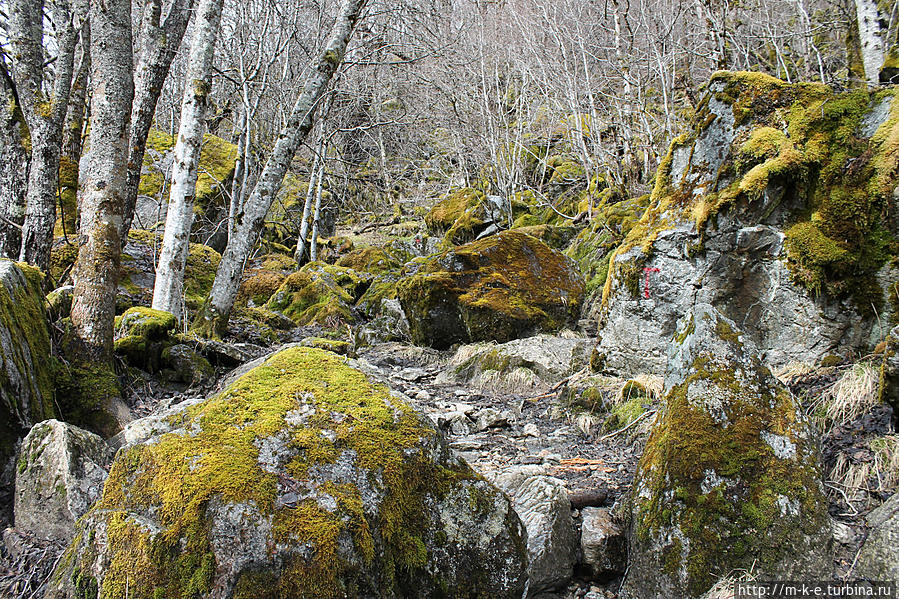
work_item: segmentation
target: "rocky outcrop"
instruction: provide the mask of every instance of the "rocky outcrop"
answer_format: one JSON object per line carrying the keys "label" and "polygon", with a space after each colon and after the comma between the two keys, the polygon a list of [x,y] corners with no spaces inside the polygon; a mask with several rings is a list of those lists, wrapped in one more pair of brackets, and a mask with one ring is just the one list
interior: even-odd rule
{"label": "rocky outcrop", "polygon": [[0,379],[0,465],[13,455],[16,441],[35,423],[54,416],[54,390],[50,359],[50,336],[41,287],[42,277],[37,269],[5,260],[0,260],[0,341],[0,368],[2,372]]}
{"label": "rocky outcrop", "polygon": [[513,230],[479,240],[406,265],[403,278],[397,285],[397,296],[409,321],[413,342],[441,349],[459,343],[494,340],[504,342],[532,333],[554,331],[575,324],[584,294],[584,282],[575,264],[569,259],[537,239]]}
{"label": "rocky outcrop", "polygon": [[607,244],[597,244],[595,261],[610,260],[607,270],[599,269],[606,287],[585,312],[602,320],[601,347],[609,368],[626,374],[664,372],[665,348],[680,317],[698,303],[714,304],[741,326],[769,365],[778,366],[794,361],[813,363],[830,354],[848,354],[882,340],[893,308],[885,293],[898,275],[890,265],[890,238],[895,225],[884,217],[895,185],[899,107],[893,91],[838,93],[823,85],[790,84],[756,73],[716,73],[697,114],[695,130],[675,140],[660,167],[649,205],[636,222],[629,223],[625,241],[609,257]]}
{"label": "rocky outcrop", "polygon": [[571,580],[573,568],[577,558],[577,538],[572,519],[570,499],[564,483],[558,479],[543,474],[540,466],[523,466],[512,468],[497,475],[493,482],[512,498],[514,508],[526,528],[527,533],[529,596],[545,591],[562,588]]}
{"label": "rocky outcrop", "polygon": [[871,529],[858,555],[855,573],[860,578],[875,581],[894,581],[899,579],[899,553],[897,549],[899,545],[899,494],[894,494],[890,499],[867,515],[866,523]]}
{"label": "rocky outcrop", "polygon": [[635,478],[632,499],[628,573],[623,586],[623,597],[635,599],[675,599],[702,596],[718,579],[736,569],[751,569],[756,576],[781,580],[830,578],[832,567],[832,540],[831,523],[821,482],[820,453],[815,434],[800,406],[760,361],[750,340],[728,319],[708,305],[699,305],[681,321],[676,339],[670,345],[665,385],[666,399],[647,444]]}
{"label": "rocky outcrop", "polygon": [[80,522],[75,539],[54,575],[47,597],[119,596],[127,586],[131,597],[189,596],[250,598],[268,596],[314,597],[371,596],[520,598],[525,589],[527,560],[523,527],[505,495],[479,477],[446,446],[440,434],[418,416],[400,395],[375,382],[339,355],[313,348],[292,347],[276,353],[207,400],[187,400],[147,420],[135,422],[117,438],[120,448],[99,502]]}
{"label": "rocky outcrop", "polygon": [[54,420],[47,420],[34,426],[24,440],[17,459],[15,494],[15,526],[20,531],[29,533],[41,538],[68,542],[72,540],[76,521],[99,499],[113,455],[111,448],[100,437],[71,425]]}
{"label": "rocky outcrop", "polygon": [[587,366],[592,348],[587,339],[574,336],[566,337],[541,334],[523,339],[514,340],[503,344],[483,343],[463,346],[458,349],[448,363],[446,368],[437,378],[437,383],[456,382],[482,388],[500,389],[521,392],[528,390],[544,390],[554,385],[573,373]]}

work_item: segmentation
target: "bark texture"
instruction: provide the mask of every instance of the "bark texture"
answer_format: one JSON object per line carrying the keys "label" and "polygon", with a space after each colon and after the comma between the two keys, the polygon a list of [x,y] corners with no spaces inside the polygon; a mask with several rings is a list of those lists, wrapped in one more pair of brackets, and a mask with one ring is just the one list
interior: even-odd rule
{"label": "bark texture", "polygon": [[4,107],[0,121],[0,253],[5,258],[18,259],[21,243],[21,228],[24,218],[25,197],[28,177],[29,155],[26,145],[28,137],[28,129],[18,101],[13,83],[4,65],[0,65],[0,99]]}
{"label": "bark texture", "polygon": [[[53,236],[63,120],[66,113],[71,86],[74,56],[78,33],[85,17],[85,4],[80,0],[74,2],[58,1],[45,5],[41,0],[12,0],[9,4],[9,23],[10,43],[13,50],[12,70],[17,92],[24,116],[30,130],[32,148],[22,233],[22,241],[19,258],[44,270],[48,269]],[[44,32],[45,13],[55,41],[55,51],[52,69],[45,69]],[[49,73],[51,81],[45,86],[45,73]]]}
{"label": "bark texture", "polygon": [[89,358],[103,364],[112,364],[115,295],[120,270],[122,226],[126,202],[126,170],[128,154],[130,110],[133,98],[131,23],[131,0],[105,0],[105,2],[92,2],[90,15],[92,31],[91,56],[92,101],[90,118],[91,126],[85,173],[79,200],[81,215],[78,257],[75,268],[75,292],[71,317],[76,334]]}
{"label": "bark texture", "polygon": [[181,44],[196,0],[173,0],[166,16],[162,20],[162,0],[144,0],[137,54],[138,58],[134,79],[134,101],[132,106],[129,139],[129,153],[127,169],[126,200],[122,238],[126,239],[131,226],[138,193],[141,172],[147,139],[154,117],[158,100],[173,60]]}
{"label": "bark texture", "polygon": [[181,111],[180,129],[174,151],[170,196],[162,245],[155,280],[152,308],[172,313],[180,322],[182,317],[183,289],[184,274],[189,248],[189,239],[193,218],[198,166],[205,127],[205,120],[211,83],[211,72],[216,41],[222,13],[223,0],[200,0],[190,52]]}
{"label": "bark texture", "polygon": [[298,148],[313,127],[315,109],[327,86],[343,59],[344,54],[366,0],[343,0],[340,11],[326,44],[304,86],[281,133],[257,183],[238,216],[234,232],[222,257],[210,295],[195,325],[203,333],[220,335],[226,330],[228,321],[240,284],[244,265],[257,240],[266,216],[288,168]]}

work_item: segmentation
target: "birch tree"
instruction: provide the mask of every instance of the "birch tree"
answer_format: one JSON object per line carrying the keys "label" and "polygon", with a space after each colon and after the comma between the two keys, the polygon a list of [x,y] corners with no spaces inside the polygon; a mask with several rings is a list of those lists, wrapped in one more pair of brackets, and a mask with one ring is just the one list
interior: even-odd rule
{"label": "birch tree", "polygon": [[25,198],[27,187],[29,154],[25,143],[28,137],[28,132],[12,81],[4,64],[0,61],[0,100],[6,108],[0,115],[0,251],[3,257],[14,259],[18,257],[21,245],[21,228],[24,218]]}
{"label": "birch tree", "polygon": [[[161,92],[172,63],[180,47],[196,0],[171,0],[167,7],[163,6],[163,0],[143,0],[140,31],[134,52],[137,57],[137,64],[134,76],[134,99],[131,112],[129,139],[129,154],[127,168],[126,206],[124,216],[122,236],[125,240],[130,229],[136,204],[144,155],[147,140]],[[169,10],[164,16],[164,8]]]}
{"label": "birch tree", "polygon": [[211,72],[216,41],[222,14],[223,0],[200,0],[195,23],[194,36],[191,43],[181,113],[180,129],[174,151],[171,181],[171,188],[164,233],[156,274],[152,308],[172,313],[180,321],[182,316],[183,288],[184,273],[189,249],[189,237],[193,219],[198,166],[205,127],[205,120],[211,83]]}
{"label": "birch tree", "polygon": [[238,292],[244,266],[257,240],[266,216],[282,183],[287,170],[300,145],[313,127],[315,110],[330,81],[343,59],[347,46],[367,0],[343,0],[336,20],[324,48],[317,58],[300,95],[297,99],[256,184],[238,217],[234,232],[222,257],[209,297],[198,318],[196,328],[202,333],[209,335],[220,335],[226,330],[229,316]]}
{"label": "birch tree", "polygon": [[[19,259],[48,270],[56,212],[55,208],[63,121],[66,114],[72,79],[74,56],[78,33],[86,15],[86,4],[81,0],[60,0],[46,4],[41,0],[10,0],[9,5],[9,40],[13,51],[12,74],[22,112],[29,128],[32,148]],[[53,36],[55,51],[51,61],[47,61],[45,36]]]}
{"label": "birch tree", "polygon": [[120,274],[121,254],[121,239],[127,192],[126,169],[129,153],[129,124],[134,91],[131,36],[131,0],[106,0],[91,2],[91,101],[89,147],[86,157],[86,169],[79,196],[81,215],[79,234],[79,252],[74,271],[75,287],[71,318],[84,358],[111,369],[113,352],[113,327],[115,311],[115,294]]}

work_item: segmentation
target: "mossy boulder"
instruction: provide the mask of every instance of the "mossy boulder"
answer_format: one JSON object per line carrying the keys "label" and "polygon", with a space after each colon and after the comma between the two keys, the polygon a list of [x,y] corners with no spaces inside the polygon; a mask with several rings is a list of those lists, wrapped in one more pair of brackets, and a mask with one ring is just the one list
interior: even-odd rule
{"label": "mossy boulder", "polygon": [[366,272],[375,275],[380,275],[402,266],[402,261],[390,253],[385,248],[375,247],[367,247],[354,250],[337,260],[336,265],[338,266],[350,268],[359,272]]}
{"label": "mossy boulder", "polygon": [[720,578],[736,570],[751,570],[762,580],[830,579],[832,571],[832,530],[821,478],[821,456],[816,433],[797,401],[760,361],[751,342],[733,323],[708,304],[701,304],[682,319],[677,335],[669,346],[664,402],[639,464],[632,493],[628,575],[623,586],[623,597],[638,599],[673,599],[699,597]]}
{"label": "mossy boulder", "polygon": [[15,443],[35,423],[55,416],[54,400],[55,396],[49,328],[42,289],[43,277],[39,270],[24,264],[17,264],[8,260],[0,260],[0,374],[0,463],[4,463],[14,452]]}
{"label": "mossy boulder", "polygon": [[177,327],[177,321],[173,315],[167,312],[141,307],[129,308],[123,315],[116,318],[114,348],[116,354],[122,357],[131,365],[152,372],[159,370],[161,357],[164,350],[173,343],[171,337]]}
{"label": "mossy boulder", "polygon": [[276,353],[207,400],[189,400],[148,421],[136,421],[122,437],[129,440],[116,456],[101,499],[79,523],[76,535],[52,577],[47,597],[75,599],[128,596],[137,599],[198,596],[210,598],[301,597],[323,599],[342,597],[482,597],[518,599],[525,591],[527,560],[523,527],[506,497],[474,472],[447,447],[440,434],[412,410],[403,397],[354,368],[344,357],[319,349],[295,347]]}
{"label": "mossy boulder", "polygon": [[[162,235],[140,229],[131,229],[122,256],[122,271],[117,293],[117,311],[121,312],[133,306],[149,306],[152,300],[155,278],[156,263],[162,243]],[[208,246],[196,243],[190,243],[184,278],[184,289],[185,305],[188,311],[195,311],[203,304],[211,289],[221,257],[219,253]]]}
{"label": "mossy boulder", "polygon": [[895,253],[896,222],[889,214],[899,166],[899,99],[894,88],[840,92],[819,84],[789,84],[764,74],[720,72],[711,77],[707,96],[700,102],[691,129],[673,141],[661,163],[647,207],[609,258],[607,281],[588,312],[598,314],[604,325],[602,350],[607,351],[611,369],[660,373],[665,369],[664,341],[672,335],[678,318],[697,301],[721,306],[728,317],[748,325],[746,330],[772,367],[796,361],[813,364],[828,353],[866,350],[872,336],[883,339],[892,309],[882,275]]}
{"label": "mossy boulder", "polygon": [[498,196],[488,196],[478,189],[470,188],[463,188],[452,191],[437,203],[425,216],[425,225],[432,234],[444,237],[444,242],[449,245],[458,245],[474,240],[480,235],[502,228],[507,228],[518,214],[515,203]]}
{"label": "mossy boulder", "polygon": [[532,333],[555,331],[574,324],[579,313],[584,294],[584,281],[573,262],[534,237],[512,230],[474,242],[407,264],[404,270],[405,275],[397,285],[397,295],[410,324],[412,338],[415,343],[445,349],[452,344],[494,340],[504,342]]}
{"label": "mossy boulder", "polygon": [[341,323],[354,323],[353,307],[371,283],[372,275],[356,271],[351,268],[329,265],[316,261],[307,264],[298,271],[289,275],[281,286],[271,297],[265,307],[284,314],[298,325],[317,324],[328,324],[336,326]]}

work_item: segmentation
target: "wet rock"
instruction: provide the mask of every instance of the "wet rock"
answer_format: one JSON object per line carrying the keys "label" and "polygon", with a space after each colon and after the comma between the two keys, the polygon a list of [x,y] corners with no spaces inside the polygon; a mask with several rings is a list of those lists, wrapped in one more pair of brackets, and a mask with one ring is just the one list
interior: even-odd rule
{"label": "wet rock", "polygon": [[644,451],[634,482],[627,575],[621,596],[636,599],[674,599],[700,596],[720,578],[737,569],[752,569],[758,576],[784,580],[807,578],[829,579],[832,571],[832,531],[821,480],[820,453],[816,434],[794,398],[761,363],[749,338],[710,305],[698,305],[682,319],[675,340],[670,344],[665,386],[666,399]]}
{"label": "wet rock", "polygon": [[285,596],[318,597],[339,595],[376,596],[392,595],[466,597],[473,595],[518,599],[525,592],[527,559],[523,526],[504,494],[471,471],[446,445],[442,437],[410,408],[402,395],[376,383],[345,358],[314,348],[293,347],[276,353],[232,383],[224,392],[205,399],[189,400],[128,429],[99,503],[81,520],[67,560],[60,562],[47,597],[82,598],[84,589],[138,589],[150,596],[199,594],[208,598],[260,597],[274,589]]}
{"label": "wet rock", "polygon": [[871,529],[859,553],[855,572],[858,577],[869,580],[899,580],[899,554],[896,549],[899,545],[899,494],[895,494],[882,505],[871,512],[865,519],[866,523]]}
{"label": "wet rock", "polygon": [[626,531],[615,519],[608,508],[592,507],[586,507],[581,510],[582,524],[580,544],[583,564],[587,567],[594,579],[605,580],[623,574],[626,568],[627,557],[626,548]]}
{"label": "wet rock", "polygon": [[576,323],[584,293],[584,282],[576,266],[571,260],[532,237],[512,230],[449,250],[431,257],[411,262],[404,267],[404,276],[397,285],[397,296],[410,324],[412,341],[444,350],[453,344],[490,340],[503,342],[537,332],[552,332]]}
{"label": "wet rock", "polygon": [[68,542],[72,540],[76,520],[86,513],[100,496],[114,453],[105,441],[92,433],[56,420],[47,420],[34,426],[24,440],[17,460],[15,494],[15,525],[17,529],[42,538]]}

